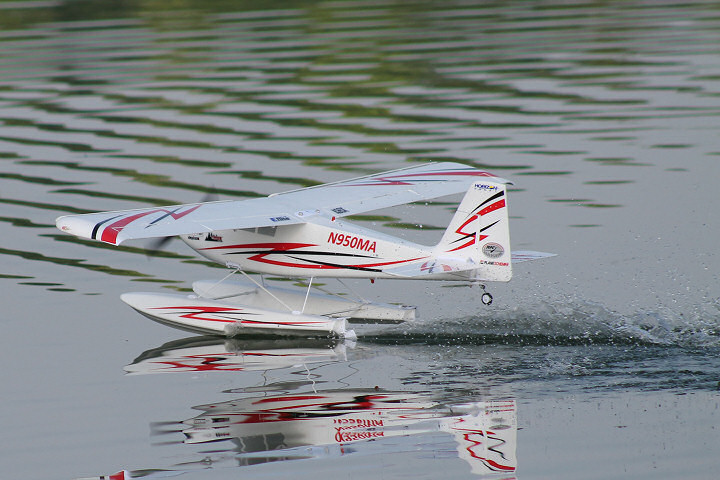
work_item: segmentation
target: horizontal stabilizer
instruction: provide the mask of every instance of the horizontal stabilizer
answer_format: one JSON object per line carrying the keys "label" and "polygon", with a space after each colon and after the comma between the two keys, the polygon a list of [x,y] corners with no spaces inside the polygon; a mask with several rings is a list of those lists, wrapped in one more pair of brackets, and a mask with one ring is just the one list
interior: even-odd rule
{"label": "horizontal stabilizer", "polygon": [[528,261],[536,260],[545,258],[557,256],[557,254],[551,253],[532,251],[512,251],[512,263],[518,263]]}
{"label": "horizontal stabilizer", "polygon": [[[409,278],[428,277],[428,281],[434,276],[442,276],[444,280],[450,274],[470,271],[478,268],[478,264],[468,261],[452,258],[446,259],[435,259],[417,262],[392,268],[387,268],[382,272],[399,278]],[[458,280],[463,279],[459,277]]]}

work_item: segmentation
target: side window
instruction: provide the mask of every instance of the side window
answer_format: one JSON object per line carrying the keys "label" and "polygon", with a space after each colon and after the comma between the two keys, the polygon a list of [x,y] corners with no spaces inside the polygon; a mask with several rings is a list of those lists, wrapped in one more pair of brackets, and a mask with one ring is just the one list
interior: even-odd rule
{"label": "side window", "polygon": [[277,227],[271,226],[267,226],[269,227],[258,227],[257,229],[257,233],[261,235],[271,236],[271,237],[275,236],[276,231]]}
{"label": "side window", "polygon": [[235,231],[242,231],[259,234],[261,235],[275,237],[277,227],[271,226],[265,227],[255,227],[251,228],[235,229]]}

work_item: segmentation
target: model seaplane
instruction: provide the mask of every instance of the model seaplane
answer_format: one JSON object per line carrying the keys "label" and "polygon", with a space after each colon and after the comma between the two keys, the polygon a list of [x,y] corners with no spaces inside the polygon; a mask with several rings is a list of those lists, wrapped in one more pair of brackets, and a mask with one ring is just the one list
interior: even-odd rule
{"label": "model seaplane", "polygon": [[[346,319],[374,322],[402,322],[414,319],[416,308],[349,299],[335,294],[311,292],[312,280],[322,277],[349,278],[453,281],[481,285],[481,303],[489,305],[493,297],[485,288],[486,282],[507,282],[512,278],[512,263],[553,256],[542,252],[510,252],[506,180],[466,165],[454,163],[432,163],[246,200],[218,201],[58,217],[56,224],[62,232],[115,245],[128,240],[178,236],[200,255],[228,267],[232,272],[220,281],[204,280],[193,283],[193,295],[149,293],[126,293],[120,298],[131,307],[153,320],[188,331],[234,336],[246,333],[317,334],[346,335]],[[437,246],[425,246],[349,223],[344,217],[383,208],[467,192]],[[306,291],[266,286],[262,274],[308,279]],[[244,281],[229,280],[232,274],[243,274]],[[260,281],[250,276],[248,272],[261,274]]]}

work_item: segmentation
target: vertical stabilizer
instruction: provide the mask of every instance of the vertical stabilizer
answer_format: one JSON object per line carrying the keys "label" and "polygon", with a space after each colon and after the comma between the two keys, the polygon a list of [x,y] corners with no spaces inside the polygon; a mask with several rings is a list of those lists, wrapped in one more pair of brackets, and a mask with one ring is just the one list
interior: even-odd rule
{"label": "vertical stabilizer", "polygon": [[477,264],[475,279],[481,281],[510,281],[512,274],[506,185],[487,181],[476,181],[468,190],[437,247],[437,257],[457,258]]}

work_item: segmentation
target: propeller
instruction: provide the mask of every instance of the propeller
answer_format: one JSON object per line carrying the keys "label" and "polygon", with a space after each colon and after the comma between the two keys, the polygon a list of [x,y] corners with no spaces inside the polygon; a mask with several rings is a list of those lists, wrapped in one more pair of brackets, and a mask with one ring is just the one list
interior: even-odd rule
{"label": "propeller", "polygon": [[[148,259],[161,253],[165,248],[175,237],[173,236],[168,236],[166,237],[159,237],[150,241],[145,248]],[[209,192],[204,195],[200,203],[219,201],[219,196],[213,186]]]}
{"label": "propeller", "polygon": [[169,236],[167,237],[161,237],[151,240],[145,248],[147,257],[150,258],[157,255],[159,252],[163,251],[166,246],[172,241],[174,237]]}

